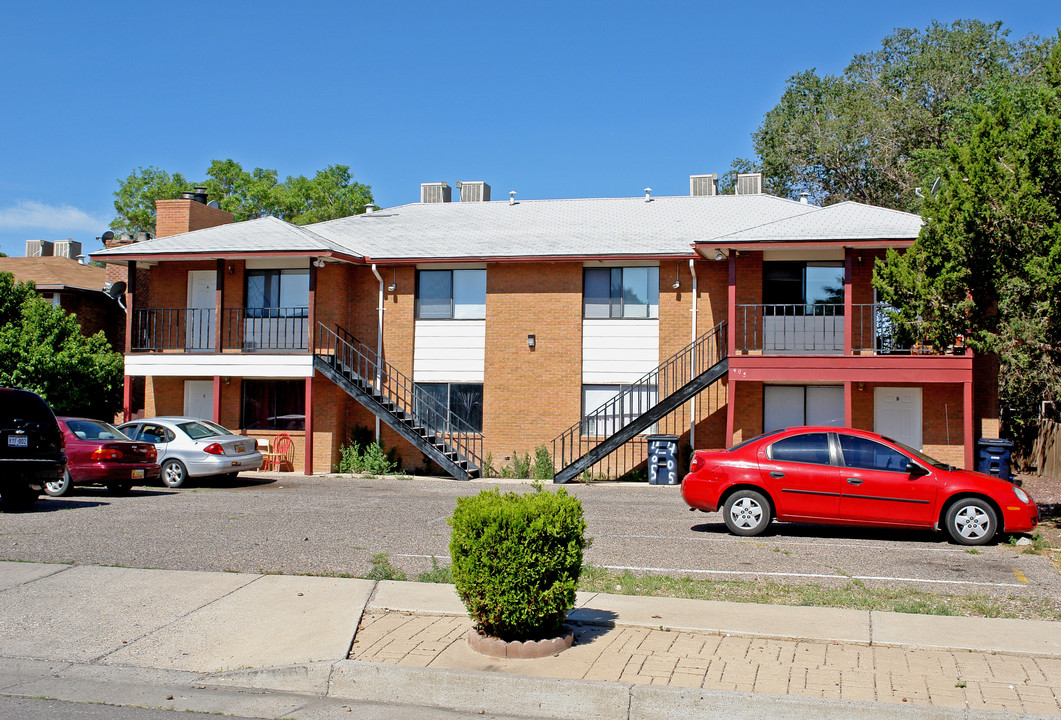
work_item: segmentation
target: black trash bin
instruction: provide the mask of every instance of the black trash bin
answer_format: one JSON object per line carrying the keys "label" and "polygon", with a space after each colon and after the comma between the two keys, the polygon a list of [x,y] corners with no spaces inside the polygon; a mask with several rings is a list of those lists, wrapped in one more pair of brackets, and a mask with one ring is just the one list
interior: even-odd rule
{"label": "black trash bin", "polygon": [[658,485],[676,485],[679,481],[678,466],[678,435],[651,435],[647,437],[648,445],[648,476],[649,484]]}
{"label": "black trash bin", "polygon": [[978,456],[977,465],[977,471],[1002,478],[1008,480],[1012,479],[1011,465],[1012,449],[1014,445],[1013,441],[1003,439],[981,438],[977,443]]}

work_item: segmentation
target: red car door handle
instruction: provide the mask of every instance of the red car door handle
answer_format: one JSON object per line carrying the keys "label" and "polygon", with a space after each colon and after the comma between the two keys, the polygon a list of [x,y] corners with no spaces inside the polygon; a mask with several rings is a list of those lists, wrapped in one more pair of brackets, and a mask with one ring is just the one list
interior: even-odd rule
{"label": "red car door handle", "polygon": [[850,477],[846,478],[846,482],[851,485],[861,485],[864,481],[860,478],[856,478]]}
{"label": "red car door handle", "polygon": [[785,473],[784,472],[776,471],[772,471],[768,474],[773,478],[778,479],[785,477]]}

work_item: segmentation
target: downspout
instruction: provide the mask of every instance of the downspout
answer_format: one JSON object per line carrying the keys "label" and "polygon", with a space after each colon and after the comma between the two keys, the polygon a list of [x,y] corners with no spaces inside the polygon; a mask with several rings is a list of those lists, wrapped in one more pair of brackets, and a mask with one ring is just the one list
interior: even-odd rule
{"label": "downspout", "polygon": [[[695,257],[689,260],[689,266],[692,279],[692,304],[691,311],[692,315],[691,330],[693,344],[697,339],[697,312],[698,280],[695,268]],[[695,450],[695,436],[696,414],[697,405],[696,402],[696,394],[690,400],[690,426],[689,441],[691,450]],[[696,376],[696,349],[694,344],[692,354],[692,376]]]}
{"label": "downspout", "polygon": [[[378,299],[377,341],[376,350],[377,355],[376,360],[376,387],[382,393],[382,376],[381,371],[382,349],[383,320],[385,307],[384,302],[384,281],[377,269],[377,265],[374,262],[371,267],[372,272],[379,282]],[[375,417],[375,437],[378,444],[382,445],[381,438],[381,422],[378,416]]]}

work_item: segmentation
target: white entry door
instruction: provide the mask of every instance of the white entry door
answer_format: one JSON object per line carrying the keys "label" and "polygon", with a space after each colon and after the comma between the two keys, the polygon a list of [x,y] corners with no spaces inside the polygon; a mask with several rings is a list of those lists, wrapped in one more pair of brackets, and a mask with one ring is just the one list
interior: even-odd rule
{"label": "white entry door", "polygon": [[922,449],[922,389],[915,387],[876,387],[874,393],[874,431],[882,435],[892,438],[918,450]]}
{"label": "white entry door", "polygon": [[214,399],[214,384],[212,380],[186,380],[184,387],[184,415],[204,419],[213,419]]}
{"label": "white entry door", "polygon": [[211,270],[188,271],[188,297],[185,346],[188,351],[209,351],[214,349],[214,330],[216,298],[216,272]]}

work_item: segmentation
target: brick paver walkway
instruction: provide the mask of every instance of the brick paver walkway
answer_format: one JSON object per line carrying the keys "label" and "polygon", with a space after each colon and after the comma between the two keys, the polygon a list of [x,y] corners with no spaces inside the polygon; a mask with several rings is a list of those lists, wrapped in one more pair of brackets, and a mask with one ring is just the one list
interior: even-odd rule
{"label": "brick paver walkway", "polygon": [[1061,659],[978,652],[910,649],[821,642],[789,641],[632,627],[577,626],[575,647],[551,657],[534,660],[503,660],[480,655],[469,648],[465,637],[471,622],[465,617],[416,615],[398,612],[370,612],[365,615],[356,635],[350,659],[416,666],[516,673],[526,675],[688,687],[987,710],[1061,716]]}

